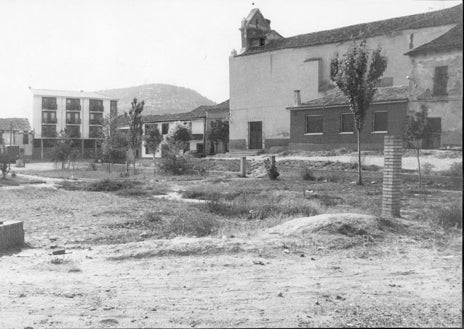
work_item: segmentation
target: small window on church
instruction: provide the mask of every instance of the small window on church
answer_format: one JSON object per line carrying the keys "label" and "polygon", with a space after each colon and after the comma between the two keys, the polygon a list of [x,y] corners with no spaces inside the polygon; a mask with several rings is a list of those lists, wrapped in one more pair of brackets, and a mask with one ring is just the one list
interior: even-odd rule
{"label": "small window on church", "polygon": [[264,38],[260,38],[259,41],[259,45],[260,47],[264,47],[265,45],[265,39]]}

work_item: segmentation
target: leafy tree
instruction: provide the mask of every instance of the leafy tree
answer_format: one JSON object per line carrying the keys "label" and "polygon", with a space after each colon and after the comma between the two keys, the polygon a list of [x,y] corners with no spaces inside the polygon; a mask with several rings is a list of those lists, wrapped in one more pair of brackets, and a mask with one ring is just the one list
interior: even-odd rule
{"label": "leafy tree", "polygon": [[144,108],[144,101],[138,103],[137,98],[134,98],[129,111],[129,113],[125,112],[125,116],[129,123],[128,142],[129,150],[128,148],[126,169],[127,175],[129,172],[129,162],[132,162],[133,166],[133,173],[136,174],[136,151],[140,148],[142,139],[143,126],[142,117],[142,112]]}
{"label": "leafy tree", "polygon": [[10,163],[12,160],[10,155],[8,154],[7,153],[5,148],[3,151],[0,149],[0,170],[2,173],[2,179],[6,179],[6,176],[10,170]]}
{"label": "leafy tree", "polygon": [[145,145],[148,149],[153,155],[154,169],[154,176],[156,176],[156,159],[155,154],[158,148],[163,140],[163,137],[157,128],[154,127],[146,132],[146,134],[144,137]]}
{"label": "leafy tree", "polygon": [[73,142],[67,129],[60,131],[57,137],[58,137],[54,144],[53,151],[52,149],[53,160],[55,163],[59,161],[61,162],[61,168],[63,171],[66,167],[66,163],[70,161],[70,158],[73,151]]}
{"label": "leafy tree", "polygon": [[211,121],[211,127],[209,131],[207,133],[207,137],[209,141],[216,144],[216,146],[218,142],[222,142],[224,146],[228,143],[229,139],[229,123],[230,122],[221,120]]}
{"label": "leafy tree", "polygon": [[358,177],[357,184],[362,185],[360,134],[366,114],[377,88],[377,86],[387,66],[387,58],[381,54],[381,46],[371,52],[367,47],[365,39],[358,44],[354,43],[346,53],[340,58],[337,53],[332,59],[330,66],[330,78],[344,94],[348,99],[350,110],[354,117],[357,139],[358,161]]}
{"label": "leafy tree", "polygon": [[408,116],[408,120],[407,127],[405,134],[405,140],[408,148],[412,148],[416,150],[416,154],[418,166],[419,186],[422,187],[422,179],[420,159],[420,151],[423,145],[423,141],[430,133],[430,126],[428,123],[428,109],[423,105],[419,111],[412,114]]}
{"label": "leafy tree", "polygon": [[124,131],[117,130],[117,119],[115,116],[114,118],[109,115],[104,118],[102,128],[101,134],[101,138],[103,138],[102,146],[103,160],[108,164],[107,168],[109,173],[111,170],[111,165],[116,161],[120,161],[122,158],[125,162],[126,156],[125,152],[128,147],[128,140],[127,135]]}
{"label": "leafy tree", "polygon": [[165,141],[161,144],[162,148],[162,166],[164,170],[169,171],[176,175],[189,168],[190,164],[187,158],[184,153],[188,148],[189,141],[191,140],[191,133],[189,128],[178,121],[173,127],[170,132]]}

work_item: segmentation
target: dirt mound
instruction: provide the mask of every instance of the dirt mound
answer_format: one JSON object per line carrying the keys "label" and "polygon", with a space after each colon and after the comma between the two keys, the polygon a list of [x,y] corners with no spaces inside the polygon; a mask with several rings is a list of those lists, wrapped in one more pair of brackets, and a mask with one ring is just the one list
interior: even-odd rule
{"label": "dirt mound", "polygon": [[348,236],[365,235],[374,231],[378,230],[378,219],[374,216],[349,213],[344,213],[340,214],[324,214],[310,217],[306,217],[295,219],[269,229],[264,232],[268,234],[275,234],[285,236],[304,235],[316,233],[339,234]]}

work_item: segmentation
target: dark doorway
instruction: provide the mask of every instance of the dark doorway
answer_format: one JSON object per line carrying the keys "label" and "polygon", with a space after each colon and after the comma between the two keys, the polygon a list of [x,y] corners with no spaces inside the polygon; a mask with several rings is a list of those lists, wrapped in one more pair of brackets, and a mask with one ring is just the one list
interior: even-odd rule
{"label": "dark doorway", "polygon": [[429,117],[428,119],[427,117],[427,122],[430,134],[424,138],[423,144],[423,148],[426,149],[437,149],[441,147],[441,117]]}
{"label": "dark doorway", "polygon": [[249,122],[249,149],[262,149],[262,124],[261,120],[256,122]]}

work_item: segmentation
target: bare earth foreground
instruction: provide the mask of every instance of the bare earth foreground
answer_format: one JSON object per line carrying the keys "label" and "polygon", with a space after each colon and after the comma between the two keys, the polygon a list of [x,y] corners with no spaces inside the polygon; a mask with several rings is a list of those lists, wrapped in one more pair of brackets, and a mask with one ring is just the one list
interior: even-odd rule
{"label": "bare earth foreground", "polygon": [[[294,219],[269,228],[264,228],[255,234],[216,235],[202,238],[177,237],[172,239],[128,239],[128,243],[104,243],[105,236],[127,233],[111,230],[112,224],[125,222],[129,216],[147,208],[147,199],[127,198],[108,193],[58,190],[39,186],[0,189],[2,218],[24,220],[28,249],[0,254],[0,328],[125,327],[340,327],[410,326],[417,327],[462,327],[462,245],[456,241],[448,246],[435,244],[432,236],[421,235],[422,227],[420,222],[403,219],[383,221],[374,216],[353,214],[346,212]],[[181,201],[155,200],[165,207],[175,207]],[[66,248],[65,255],[51,255],[53,251]]]}

